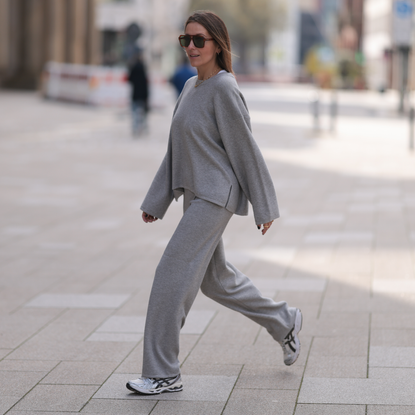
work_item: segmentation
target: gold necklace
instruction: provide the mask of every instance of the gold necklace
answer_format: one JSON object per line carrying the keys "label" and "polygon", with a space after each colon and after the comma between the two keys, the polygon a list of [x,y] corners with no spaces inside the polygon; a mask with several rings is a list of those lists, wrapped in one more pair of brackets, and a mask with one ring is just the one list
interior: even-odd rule
{"label": "gold necklace", "polygon": [[212,77],[216,75],[220,72],[221,68],[219,68],[219,69],[215,71],[217,72],[212,72],[212,73],[208,78],[200,80],[196,80],[195,87],[196,88],[202,84],[202,83],[206,81]]}

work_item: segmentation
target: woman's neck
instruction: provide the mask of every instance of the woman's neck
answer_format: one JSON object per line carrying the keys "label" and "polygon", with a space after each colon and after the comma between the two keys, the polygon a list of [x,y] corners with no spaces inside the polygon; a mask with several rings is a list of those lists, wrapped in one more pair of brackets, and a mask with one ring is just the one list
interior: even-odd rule
{"label": "woman's neck", "polygon": [[198,79],[201,80],[205,80],[215,75],[219,72],[221,68],[215,63],[215,64],[207,68],[197,68],[198,74]]}

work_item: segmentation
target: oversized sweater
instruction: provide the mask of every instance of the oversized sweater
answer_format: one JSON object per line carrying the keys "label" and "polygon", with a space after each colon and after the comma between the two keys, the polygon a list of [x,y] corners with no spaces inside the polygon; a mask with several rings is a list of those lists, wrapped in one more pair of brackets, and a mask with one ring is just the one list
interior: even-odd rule
{"label": "oversized sweater", "polygon": [[198,198],[214,203],[238,215],[248,215],[248,201],[252,204],[256,224],[267,223],[279,217],[279,211],[274,186],[262,155],[252,135],[249,115],[246,103],[233,75],[224,71],[207,80],[195,88],[197,77],[189,78],[177,102],[173,115],[168,144],[167,152],[144,200],[141,207],[142,211],[162,219],[173,199],[179,197],[185,189],[192,191]]}

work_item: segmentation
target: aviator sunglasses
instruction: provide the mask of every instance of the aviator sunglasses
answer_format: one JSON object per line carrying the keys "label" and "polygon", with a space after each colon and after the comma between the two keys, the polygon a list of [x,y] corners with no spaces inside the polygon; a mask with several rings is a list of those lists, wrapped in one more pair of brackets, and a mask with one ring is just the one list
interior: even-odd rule
{"label": "aviator sunglasses", "polygon": [[194,46],[197,48],[203,48],[205,45],[205,41],[212,40],[214,39],[212,38],[206,38],[200,35],[191,35],[185,34],[187,35],[183,35],[179,36],[179,42],[181,47],[188,47],[190,44],[191,40],[193,40]]}

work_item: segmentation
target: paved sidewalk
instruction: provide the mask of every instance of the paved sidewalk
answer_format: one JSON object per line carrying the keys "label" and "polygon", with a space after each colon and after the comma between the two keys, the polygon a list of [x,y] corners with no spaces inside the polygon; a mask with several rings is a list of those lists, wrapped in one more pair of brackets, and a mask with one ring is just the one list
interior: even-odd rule
{"label": "paved sidewalk", "polygon": [[227,415],[255,414],[302,415],[404,415],[415,414],[415,156],[408,151],[408,123],[394,115],[395,97],[364,93],[340,93],[341,114],[336,135],[312,133],[308,104],[314,93],[307,87],[278,87],[245,84],[244,91],[251,112],[253,128],[274,179],[282,215],[265,238],[259,234],[251,217],[234,217],[224,235],[228,259],[248,275],[266,295],[301,308],[305,319],[301,334],[302,352],[296,365],[284,367],[281,348],[256,324],[199,294],[180,337],[184,392],[153,397],[139,397],[125,389],[126,380],[138,377],[141,370],[143,326],[154,269],[180,217],[182,206],[174,201],[165,219],[149,226],[141,222],[139,205],[164,154],[173,102],[150,114],[150,135],[136,140],[130,136],[128,114],[121,110],[97,109],[41,101],[35,94],[0,92],[0,413],[14,415],[44,414]]}

